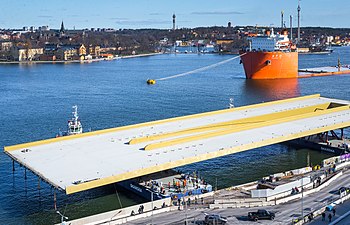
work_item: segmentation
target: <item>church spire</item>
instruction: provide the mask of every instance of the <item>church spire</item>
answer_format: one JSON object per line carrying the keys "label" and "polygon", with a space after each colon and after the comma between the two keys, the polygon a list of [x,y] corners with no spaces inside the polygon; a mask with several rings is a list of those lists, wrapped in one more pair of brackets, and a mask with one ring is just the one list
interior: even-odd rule
{"label": "church spire", "polygon": [[62,21],[60,31],[60,33],[64,33],[65,31],[63,20]]}

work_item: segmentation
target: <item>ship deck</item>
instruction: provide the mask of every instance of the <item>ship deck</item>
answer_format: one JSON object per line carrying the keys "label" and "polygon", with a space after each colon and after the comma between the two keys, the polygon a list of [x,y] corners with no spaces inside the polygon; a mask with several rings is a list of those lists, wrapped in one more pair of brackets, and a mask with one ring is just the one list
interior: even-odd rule
{"label": "ship deck", "polygon": [[[163,177],[158,179],[148,179],[150,180],[143,179],[141,180],[143,181],[138,184],[150,189],[151,189],[151,181],[155,181],[159,184],[155,186],[159,188],[159,189],[155,191],[160,193],[160,187],[163,187],[165,192],[164,195],[166,196],[170,196],[173,194],[183,193],[187,191],[191,191],[197,188],[206,189],[206,186],[208,185],[212,186],[210,184],[204,184],[203,180],[201,180],[197,178],[198,183],[196,183],[194,178],[189,176],[187,180],[185,187],[183,181],[181,174],[175,174],[175,175]],[[179,182],[180,186],[176,189],[174,183]]]}
{"label": "ship deck", "polygon": [[341,75],[346,74],[350,74],[350,70],[349,66],[343,66],[338,69],[338,67],[334,66],[329,66],[325,67],[310,68],[304,69],[299,69],[299,78],[304,78],[322,76]]}
{"label": "ship deck", "polygon": [[326,131],[350,126],[350,101],[326,98],[319,95],[311,95],[302,97],[262,103],[258,104],[156,121],[108,129],[69,136],[10,146],[4,148],[6,154],[53,186],[70,194],[121,181],[185,165],[227,155]]}

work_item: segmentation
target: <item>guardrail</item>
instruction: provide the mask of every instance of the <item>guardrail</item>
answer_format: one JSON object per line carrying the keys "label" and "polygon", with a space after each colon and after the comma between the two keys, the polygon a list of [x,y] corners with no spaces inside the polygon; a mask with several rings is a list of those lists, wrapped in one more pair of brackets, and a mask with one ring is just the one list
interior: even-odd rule
{"label": "guardrail", "polygon": [[[142,218],[150,217],[151,216],[157,214],[171,211],[178,210],[178,206],[173,206],[171,198],[166,198],[150,202],[149,202],[115,210],[107,212],[86,217],[74,220],[68,222],[68,224],[73,225],[101,225],[106,224],[110,225],[127,223],[128,222]],[[192,202],[192,200],[209,197],[215,194],[212,192],[208,192],[208,193],[186,197],[185,198],[186,202],[189,198]],[[139,212],[141,205],[143,208],[142,212]],[[180,207],[183,209],[183,206]]]}
{"label": "guardrail", "polygon": [[[230,200],[216,200],[215,199],[214,204],[209,204],[209,208],[212,209],[233,208],[254,207],[260,207],[277,205],[279,204],[288,202],[293,200],[300,199],[304,196],[317,192],[326,187],[332,182],[342,175],[343,174],[342,170],[321,185],[315,188],[305,191],[302,193],[295,194],[290,196],[290,191],[287,193],[289,193],[287,197],[285,197],[278,199],[274,196],[270,197],[269,201],[260,200],[254,201],[248,200],[250,201],[240,202],[233,202]],[[304,188],[311,187],[314,185],[311,183],[304,187]],[[243,200],[245,199],[240,199]]]}

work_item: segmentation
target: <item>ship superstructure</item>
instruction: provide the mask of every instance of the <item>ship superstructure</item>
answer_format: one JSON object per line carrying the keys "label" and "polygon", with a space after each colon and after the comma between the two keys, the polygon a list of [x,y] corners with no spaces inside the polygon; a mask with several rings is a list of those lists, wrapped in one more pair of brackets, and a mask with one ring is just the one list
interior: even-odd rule
{"label": "ship superstructure", "polygon": [[79,119],[78,113],[78,109],[77,105],[75,105],[72,107],[74,111],[72,112],[73,116],[71,120],[68,121],[68,135],[72,135],[79,134],[83,132],[83,128],[81,123]]}
{"label": "ship superstructure", "polygon": [[78,107],[79,106],[76,105],[72,106],[73,110],[72,115],[72,117],[69,121],[68,119],[67,127],[67,131],[59,131],[59,132],[56,136],[56,137],[60,137],[65,136],[74,135],[83,133],[83,128],[80,120],[78,114]]}

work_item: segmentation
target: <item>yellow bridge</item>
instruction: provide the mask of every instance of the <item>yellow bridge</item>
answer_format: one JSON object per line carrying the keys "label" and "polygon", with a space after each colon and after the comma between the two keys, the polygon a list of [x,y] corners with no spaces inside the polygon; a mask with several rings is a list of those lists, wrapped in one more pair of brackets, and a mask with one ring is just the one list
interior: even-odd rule
{"label": "yellow bridge", "polygon": [[326,98],[316,95],[306,96],[204,113],[126,126],[86,133],[78,135],[45,140],[5,147],[5,153],[55,187],[65,191],[69,194],[156,172],[188,164],[206,160],[255,148],[286,141],[330,130],[350,127],[350,101]]}

